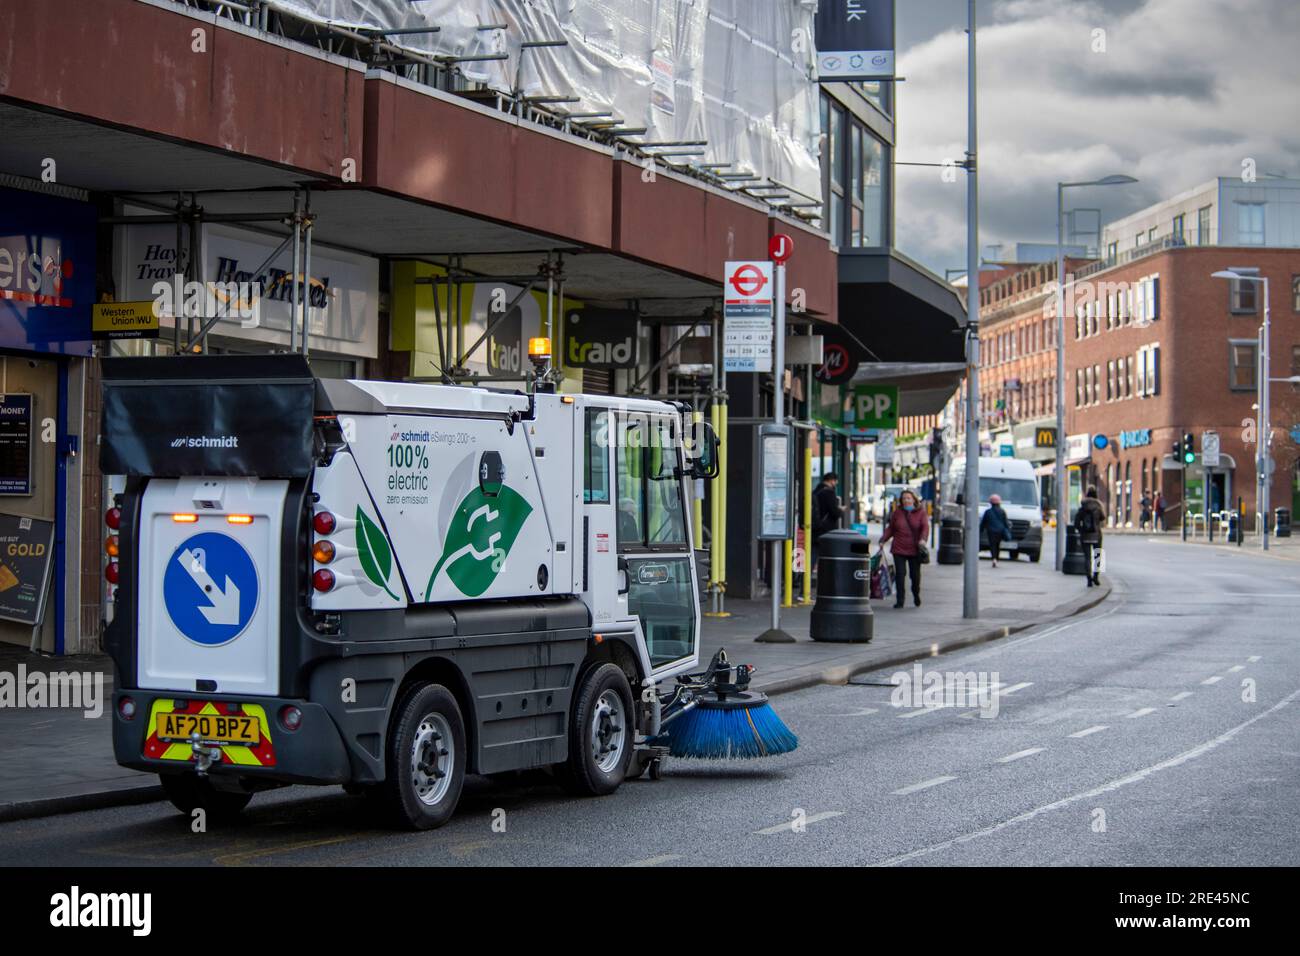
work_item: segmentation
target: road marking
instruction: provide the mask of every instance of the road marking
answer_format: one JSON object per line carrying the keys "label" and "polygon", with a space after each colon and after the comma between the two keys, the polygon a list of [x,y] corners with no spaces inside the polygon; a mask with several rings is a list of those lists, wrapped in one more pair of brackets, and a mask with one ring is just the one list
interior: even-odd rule
{"label": "road marking", "polygon": [[855,711],[840,713],[833,713],[824,715],[828,717],[850,717],[865,716],[877,713],[879,708],[871,708],[861,708]]}
{"label": "road marking", "polygon": [[[823,811],[802,817],[802,824],[807,825],[844,815],[843,811]],[[755,831],[755,835],[771,835],[788,831],[793,832],[794,826],[798,820],[793,819],[784,823]]]}
{"label": "road marking", "polygon": [[224,866],[237,866],[259,858],[348,842],[361,838],[362,834],[355,834],[315,840],[298,841],[262,849],[224,854],[213,857],[212,862]]}
{"label": "road marking", "polygon": [[1108,729],[1108,725],[1097,725],[1068,735],[1070,738],[1079,739],[1104,730]]}
{"label": "road marking", "polygon": [[1267,710],[1215,737],[1177,755],[1087,791],[1076,793],[1048,804],[1042,805],[996,824],[880,861],[875,865],[894,866],[993,834],[1053,811],[1112,792],[1133,783],[1140,782],[1159,772],[1176,767],[1207,754],[1233,739],[1238,733],[1287,706],[1300,697],[1299,688]]}
{"label": "road marking", "polygon": [[1239,672],[1245,669],[1245,665],[1235,665],[1229,669],[1228,673],[1234,673]]}
{"label": "road marking", "polygon": [[665,854],[626,864],[625,867],[652,867],[682,859],[684,856],[677,854]]}
{"label": "road marking", "polygon": [[893,795],[907,795],[949,782],[958,778],[954,776],[941,776],[893,791]]}
{"label": "road marking", "polygon": [[1223,679],[1220,675],[1216,675],[1201,681],[1201,685],[1211,685],[1216,683]]}
{"label": "road marking", "polygon": [[1261,660],[1261,656],[1257,655],[1253,655],[1248,657],[1248,662],[1251,663],[1257,662]]}
{"label": "road marking", "polygon": [[915,717],[945,709],[949,709],[952,705],[938,705],[940,706],[925,707],[912,710],[907,713],[897,715],[899,719],[905,719]]}
{"label": "road marking", "polygon": [[1040,747],[1023,750],[998,759],[997,763],[1009,763],[1015,761],[1043,752],[1046,748]]}
{"label": "road marking", "polygon": [[1028,687],[1033,686],[1033,682],[1021,682],[1005,688],[999,689],[997,692],[999,696],[1006,696],[1017,692]]}
{"label": "road marking", "polygon": [[1183,691],[1170,698],[1170,702],[1176,702],[1187,698],[1194,695],[1192,691]]}
{"label": "road marking", "polygon": [[1152,707],[1145,707],[1127,715],[1129,719],[1139,718],[1155,712],[1156,708]]}

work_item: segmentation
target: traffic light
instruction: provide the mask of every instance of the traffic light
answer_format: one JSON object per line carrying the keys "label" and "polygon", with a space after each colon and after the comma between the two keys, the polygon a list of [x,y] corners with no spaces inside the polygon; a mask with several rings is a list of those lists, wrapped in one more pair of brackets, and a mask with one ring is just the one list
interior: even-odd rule
{"label": "traffic light", "polygon": [[1193,433],[1188,432],[1184,434],[1182,442],[1182,459],[1183,463],[1189,465],[1194,464],[1195,460],[1195,441]]}
{"label": "traffic light", "polygon": [[1183,444],[1181,440],[1173,442],[1173,456],[1175,460],[1181,462],[1182,460],[1182,452]]}

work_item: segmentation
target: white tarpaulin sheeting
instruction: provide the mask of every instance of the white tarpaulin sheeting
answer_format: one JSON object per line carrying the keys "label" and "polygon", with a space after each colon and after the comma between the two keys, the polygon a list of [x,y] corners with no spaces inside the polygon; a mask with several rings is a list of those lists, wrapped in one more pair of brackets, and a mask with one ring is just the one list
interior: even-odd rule
{"label": "white tarpaulin sheeting", "polygon": [[[272,7],[312,20],[341,26],[391,29],[438,25],[439,33],[394,35],[392,43],[421,53],[460,56],[507,53],[508,60],[464,62],[459,67],[466,77],[502,92],[536,96],[577,96],[581,102],[562,105],[567,112],[611,111],[629,127],[647,127],[646,141],[708,140],[699,162],[735,163],[734,169],[772,178],[818,201],[821,197],[818,87],[813,78],[815,0],[273,0]],[[520,48],[524,41],[567,39],[568,46]],[[505,24],[505,29],[481,30],[480,25]]]}

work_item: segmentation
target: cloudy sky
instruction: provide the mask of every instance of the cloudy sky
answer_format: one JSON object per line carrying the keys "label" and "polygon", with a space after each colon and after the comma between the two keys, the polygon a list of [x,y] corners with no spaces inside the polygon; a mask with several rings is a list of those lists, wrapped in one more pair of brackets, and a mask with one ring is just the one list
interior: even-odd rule
{"label": "cloudy sky", "polygon": [[[1217,176],[1241,175],[1243,159],[1255,159],[1258,171],[1300,176],[1300,0],[980,0],[978,34],[981,248],[997,242],[1055,241],[1055,183],[1127,172],[1141,180],[1137,185],[1071,190],[1070,205],[1100,209],[1106,222]],[[962,158],[966,141],[966,0],[898,0],[897,9],[898,74],[907,80],[897,85],[897,160],[930,163]],[[899,166],[896,173],[896,247],[940,273],[965,264],[965,176],[944,184],[939,169]]]}

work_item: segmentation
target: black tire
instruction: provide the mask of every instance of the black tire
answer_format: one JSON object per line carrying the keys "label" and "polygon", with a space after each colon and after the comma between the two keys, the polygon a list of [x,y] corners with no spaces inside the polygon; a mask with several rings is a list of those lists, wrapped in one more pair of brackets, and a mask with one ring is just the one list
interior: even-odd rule
{"label": "black tire", "polygon": [[190,818],[196,809],[203,809],[208,820],[215,823],[227,823],[235,820],[252,799],[253,794],[218,790],[212,785],[211,781],[191,773],[159,774],[161,786],[169,801],[183,814]]}
{"label": "black tire", "polygon": [[[602,796],[614,792],[625,781],[632,756],[635,734],[631,688],[622,669],[615,664],[605,663],[590,669],[583,677],[576,691],[569,731],[569,757],[565,763],[557,766],[557,777],[568,792],[582,796]],[[611,702],[607,694],[615,695],[622,703],[621,714],[602,713],[602,699],[607,707]],[[602,745],[617,746],[617,750],[606,754],[598,762],[595,750],[598,742]]]}
{"label": "black tire", "polygon": [[375,794],[390,821],[403,829],[424,830],[440,827],[452,817],[461,794],[468,757],[463,719],[456,698],[446,687],[431,682],[410,686],[394,710],[387,742],[385,780]]}
{"label": "black tire", "polygon": [[1039,563],[1041,559],[1041,549],[1028,552],[1029,558],[1032,563]]}

